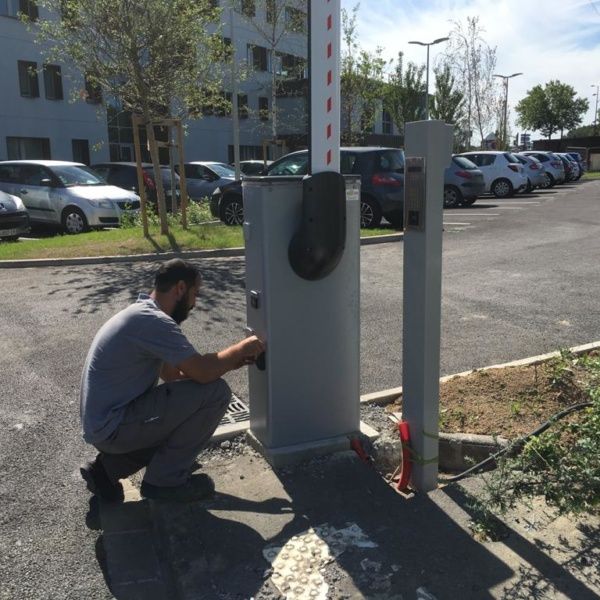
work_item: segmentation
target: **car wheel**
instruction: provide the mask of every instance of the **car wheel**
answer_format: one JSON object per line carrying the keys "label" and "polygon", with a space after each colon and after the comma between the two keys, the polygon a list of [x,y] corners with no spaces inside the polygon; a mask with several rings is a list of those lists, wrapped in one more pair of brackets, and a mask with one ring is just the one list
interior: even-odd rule
{"label": "car wheel", "polygon": [[444,197],[443,204],[444,208],[454,208],[458,206],[462,203],[463,199],[462,194],[459,189],[454,186],[449,185],[444,187]]}
{"label": "car wheel", "polygon": [[524,193],[530,193],[532,192],[534,188],[530,180],[528,179],[527,181],[527,185],[524,191]]}
{"label": "car wheel", "polygon": [[220,207],[220,218],[222,222],[229,226],[242,225],[244,220],[243,205],[241,199],[234,196],[223,198]]}
{"label": "car wheel", "polygon": [[504,198],[512,196],[514,193],[514,189],[510,181],[504,178],[494,181],[491,187],[491,191],[496,198]]}
{"label": "car wheel", "polygon": [[382,217],[382,212],[378,204],[374,199],[367,197],[362,197],[361,199],[360,212],[361,210],[360,219],[360,224],[361,228],[374,228],[380,225]]}
{"label": "car wheel", "polygon": [[463,206],[467,207],[472,205],[476,202],[477,198],[478,197],[473,197],[475,198],[463,198],[462,203]]}
{"label": "car wheel", "polygon": [[546,174],[548,181],[548,188],[554,187],[556,185],[556,181],[552,174],[548,173],[546,173]]}
{"label": "car wheel", "polygon": [[62,214],[62,226],[64,231],[68,234],[77,234],[85,232],[89,230],[87,219],[83,212],[78,207],[66,207]]}

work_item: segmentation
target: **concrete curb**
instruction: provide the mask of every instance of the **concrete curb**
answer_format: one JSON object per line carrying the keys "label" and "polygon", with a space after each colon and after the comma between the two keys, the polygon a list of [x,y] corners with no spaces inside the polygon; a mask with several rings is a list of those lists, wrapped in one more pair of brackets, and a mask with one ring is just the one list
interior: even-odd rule
{"label": "concrete curb", "polygon": [[[145,262],[162,261],[174,258],[192,259],[197,258],[206,258],[211,259],[228,257],[243,257],[245,253],[245,248],[235,248],[203,250],[149,254],[114,256],[61,258],[47,259],[0,260],[0,268],[20,268],[51,267],[77,265],[100,264]],[[361,238],[361,245],[369,245],[399,241],[405,236],[402,232],[393,234]]]}
{"label": "concrete curb", "polygon": [[[494,453],[506,447],[511,441],[501,437],[463,433],[449,433],[439,432],[439,469],[448,472],[463,472],[473,465],[485,459]],[[402,447],[399,439],[391,439],[387,436],[382,436],[374,443],[373,450],[376,462],[382,469],[392,471],[400,464]],[[459,373],[440,378],[440,383],[461,377],[467,376],[475,372],[510,367],[527,366],[544,362],[560,355],[559,351],[545,354]],[[402,386],[361,396],[361,403],[376,403],[382,405],[390,403],[402,395]],[[600,341],[594,342],[569,348],[570,352],[576,355],[595,350],[600,349]]]}
{"label": "concrete curb", "polygon": [[[484,367],[480,369],[474,369],[441,377],[440,384],[458,377],[465,377],[476,372],[512,367],[527,366],[544,362],[552,358],[560,356],[560,351],[553,352],[513,361]],[[384,405],[394,401],[402,395],[402,387],[391,388],[377,392],[362,395],[360,399],[361,403],[374,403]],[[572,353],[576,355],[595,350],[600,349],[600,341],[596,341],[587,344],[575,346],[568,349]]]}

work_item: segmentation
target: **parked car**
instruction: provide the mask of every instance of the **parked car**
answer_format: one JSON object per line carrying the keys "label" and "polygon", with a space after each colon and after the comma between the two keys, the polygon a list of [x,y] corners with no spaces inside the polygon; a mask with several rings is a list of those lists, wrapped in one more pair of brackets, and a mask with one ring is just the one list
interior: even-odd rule
{"label": "parked car", "polygon": [[[353,174],[361,176],[361,227],[377,227],[384,216],[394,227],[402,227],[404,199],[404,152],[396,148],[370,147],[342,147],[340,153],[342,174]],[[243,202],[241,181],[238,180],[215,190],[211,200],[211,213],[228,225],[238,225],[243,223]],[[272,163],[265,171],[264,176],[302,176],[308,173],[308,150],[301,150],[287,155]]]}
{"label": "parked car", "polygon": [[[581,177],[583,173],[578,162],[572,157],[567,153],[557,153],[560,157],[568,162],[570,173],[570,181],[576,181]],[[565,171],[567,174],[567,168],[565,165]]]}
{"label": "parked car", "polygon": [[[110,184],[139,194],[139,190],[137,174],[137,166],[135,162],[105,162],[91,165],[91,168]],[[152,163],[142,163],[143,177],[148,201],[155,204],[157,200],[157,194],[154,176],[154,171]],[[169,166],[162,165],[160,167],[167,208],[169,210],[172,204],[171,199],[171,172]],[[176,197],[179,198],[179,177],[175,172],[176,188]]]}
{"label": "parked car", "polygon": [[527,179],[527,186],[525,190],[528,193],[539,187],[546,187],[547,179],[545,175],[545,169],[541,162],[537,158],[519,153],[514,154],[523,166]]}
{"label": "parked car", "polygon": [[573,158],[578,164],[579,165],[581,174],[582,174],[587,170],[585,162],[582,156],[579,152],[568,152],[567,154]]}
{"label": "parked car", "polygon": [[108,184],[91,169],[80,163],[46,160],[0,161],[0,190],[21,198],[28,211],[32,223],[60,225],[66,233],[81,233],[93,227],[118,226],[123,212],[139,209],[139,197],[133,193]]}
{"label": "parked car", "polygon": [[21,199],[17,196],[0,191],[0,240],[17,240],[19,236],[29,232],[30,228],[29,215],[26,208]]}
{"label": "parked car", "polygon": [[445,169],[444,178],[444,197],[443,202],[444,208],[449,208],[456,207],[460,205],[469,206],[473,204],[477,199],[481,195],[485,192],[485,183],[483,174],[473,162],[462,156],[453,156],[449,166]]}
{"label": "parked car", "polygon": [[466,152],[459,155],[465,157],[474,163],[483,172],[486,188],[486,192],[490,192],[498,198],[504,198],[512,196],[516,193],[525,190],[527,183],[527,179],[522,166],[518,159],[510,152],[492,151],[477,151],[473,152]]}
{"label": "parked car", "polygon": [[266,168],[271,165],[273,161],[269,161],[257,160],[245,160],[240,162],[240,169],[243,174],[252,176],[257,175],[262,175]]}
{"label": "parked car", "polygon": [[554,153],[563,164],[565,175],[565,183],[573,181],[575,178],[575,168],[574,164],[563,155],[559,153]]}
{"label": "parked car", "polygon": [[[184,163],[186,181],[186,185],[188,196],[195,201],[199,201],[204,198],[210,198],[215,188],[231,182],[235,180],[235,170],[226,163],[198,161]],[[179,165],[175,165],[175,170],[179,175]]]}
{"label": "parked car", "polygon": [[562,184],[565,180],[565,175],[563,163],[558,156],[551,152],[547,151],[525,151],[520,154],[528,156],[532,156],[538,159],[542,164],[544,166],[547,180],[546,185],[541,187],[552,187],[557,184]]}

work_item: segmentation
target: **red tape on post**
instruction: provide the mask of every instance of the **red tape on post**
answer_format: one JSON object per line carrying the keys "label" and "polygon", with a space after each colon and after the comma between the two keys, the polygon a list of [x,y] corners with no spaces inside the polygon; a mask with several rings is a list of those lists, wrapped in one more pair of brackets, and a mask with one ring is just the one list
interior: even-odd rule
{"label": "red tape on post", "polygon": [[410,441],[410,434],[408,422],[404,421],[400,421],[398,424],[398,429],[400,436],[402,448],[401,457],[402,455],[401,470],[396,490],[400,491],[404,491],[408,486],[410,479],[412,468]]}

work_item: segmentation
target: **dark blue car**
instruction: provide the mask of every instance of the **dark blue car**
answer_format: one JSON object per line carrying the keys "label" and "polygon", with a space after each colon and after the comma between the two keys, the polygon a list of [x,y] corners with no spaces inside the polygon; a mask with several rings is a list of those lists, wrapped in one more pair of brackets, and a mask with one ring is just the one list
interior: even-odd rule
{"label": "dark blue car", "polygon": [[[340,154],[342,174],[361,175],[361,228],[373,228],[379,225],[383,217],[395,227],[403,228],[404,182],[404,152],[396,148],[368,147],[342,147]],[[211,213],[228,225],[241,225],[243,221],[243,202],[241,181],[236,181],[214,190],[211,201]],[[268,176],[302,176],[308,173],[308,150],[301,150],[287,155],[270,164],[261,175]]]}

